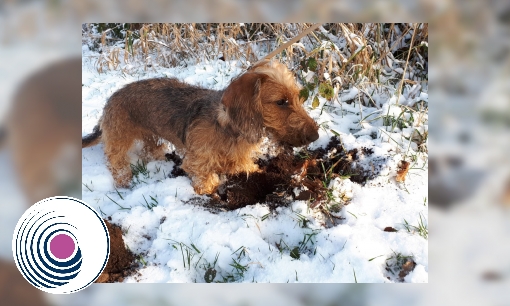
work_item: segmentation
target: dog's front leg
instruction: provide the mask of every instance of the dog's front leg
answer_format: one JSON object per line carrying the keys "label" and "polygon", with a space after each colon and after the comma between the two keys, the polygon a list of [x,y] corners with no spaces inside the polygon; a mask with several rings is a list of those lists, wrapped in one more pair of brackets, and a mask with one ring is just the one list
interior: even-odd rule
{"label": "dog's front leg", "polygon": [[204,194],[211,194],[215,192],[220,184],[220,179],[217,173],[208,167],[210,166],[206,159],[201,159],[194,155],[188,152],[183,161],[181,168],[189,175],[192,180],[192,185],[196,193],[201,195]]}
{"label": "dog's front leg", "polygon": [[216,192],[220,183],[220,181],[219,177],[216,173],[212,173],[210,174],[203,175],[197,176],[192,176],[192,186],[193,186],[196,193],[201,195],[204,194],[212,194]]}

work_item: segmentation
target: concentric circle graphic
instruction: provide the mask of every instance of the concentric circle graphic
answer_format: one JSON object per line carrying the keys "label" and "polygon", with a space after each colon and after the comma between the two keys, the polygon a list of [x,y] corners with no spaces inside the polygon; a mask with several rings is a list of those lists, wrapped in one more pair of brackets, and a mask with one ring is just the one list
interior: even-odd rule
{"label": "concentric circle graphic", "polygon": [[71,197],[60,196],[45,199],[35,204],[26,211],[17,223],[13,237],[12,246],[15,263],[26,280],[39,289],[49,293],[60,294],[68,294],[84,289],[97,279],[107,264],[109,253],[109,234],[104,222],[94,209],[82,201]]}

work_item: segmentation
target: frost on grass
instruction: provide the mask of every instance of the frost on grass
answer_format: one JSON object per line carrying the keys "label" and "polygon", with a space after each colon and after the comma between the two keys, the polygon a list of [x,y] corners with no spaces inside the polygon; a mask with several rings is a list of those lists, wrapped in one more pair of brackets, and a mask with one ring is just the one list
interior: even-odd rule
{"label": "frost on grass", "polygon": [[[314,40],[304,39],[295,47],[308,52],[295,66],[299,68],[298,81],[306,90],[305,109],[319,125],[319,139],[306,148],[282,149],[265,138],[262,158],[257,162],[262,172],[229,176],[215,197],[195,195],[187,174],[180,169],[181,158],[167,142],[167,160],[144,163],[132,157],[133,180],[130,189],[115,189],[111,175],[107,168],[102,145],[83,149],[83,199],[121,230],[125,245],[133,253],[136,271],[116,280],[129,282],[428,282],[428,219],[427,206],[428,106],[427,85],[419,82],[424,72],[419,66],[427,67],[417,56],[405,71],[413,82],[405,82],[397,97],[397,89],[403,73],[409,40],[397,43],[394,50],[388,51],[393,44],[385,41],[370,48],[350,47],[349,42],[372,43],[377,39],[367,40],[348,25],[340,25],[338,31],[333,27],[321,27],[319,38],[330,40],[316,45]],[[245,61],[223,52],[224,61],[213,58],[216,49],[182,58],[150,43],[145,55],[139,38],[131,36],[121,40],[129,52],[113,53],[114,48],[124,48],[119,39],[111,39],[112,45],[95,43],[85,38],[83,52],[83,90],[82,135],[90,133],[100,117],[106,100],[114,92],[130,82],[153,77],[175,77],[187,83],[220,90],[247,67]],[[371,60],[369,52],[385,58],[364,73],[355,67],[362,67],[364,58]],[[269,52],[272,46],[252,44],[249,55],[260,58]],[[191,28],[187,27],[187,37],[206,47],[214,48],[199,37],[191,38]],[[146,32],[148,38],[162,42],[156,28],[154,33]],[[248,48],[242,38],[230,47]],[[349,63],[349,69],[342,70],[337,62]],[[380,31],[393,29],[381,25]],[[199,31],[201,26],[197,24],[193,31]],[[338,33],[349,33],[348,39]],[[288,31],[289,36],[300,27]]]}

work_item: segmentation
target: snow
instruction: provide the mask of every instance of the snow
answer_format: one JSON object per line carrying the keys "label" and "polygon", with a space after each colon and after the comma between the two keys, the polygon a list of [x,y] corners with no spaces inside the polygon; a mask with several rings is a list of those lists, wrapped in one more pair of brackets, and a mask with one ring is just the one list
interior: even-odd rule
{"label": "snow", "polygon": [[[211,266],[218,272],[215,281],[286,283],[284,282],[355,282],[354,272],[357,282],[377,283],[394,282],[386,277],[385,262],[394,252],[413,256],[417,267],[405,278],[406,282],[420,283],[428,282],[428,241],[412,229],[406,230],[404,222],[417,227],[421,215],[425,226],[428,222],[427,189],[427,170],[425,153],[417,153],[408,139],[415,129],[428,131],[427,120],[418,126],[400,129],[383,127],[380,116],[391,115],[398,118],[403,109],[395,104],[398,98],[383,91],[374,94],[374,100],[381,108],[360,106],[358,100],[359,88],[352,88],[340,93],[339,102],[329,102],[319,96],[320,106],[311,110],[311,98],[304,104],[308,112],[320,126],[318,140],[310,145],[311,149],[325,147],[334,133],[338,133],[346,150],[368,148],[373,150],[372,156],[361,156],[358,165],[367,169],[373,160],[383,160],[381,172],[364,186],[346,179],[336,178],[330,183],[336,197],[343,196],[350,199],[350,203],[342,208],[338,215],[345,219],[339,224],[328,228],[323,225],[324,215],[310,208],[305,201],[295,201],[288,207],[280,207],[272,214],[266,204],[260,203],[232,211],[213,212],[197,204],[185,203],[196,196],[187,177],[168,178],[175,163],[158,161],[147,164],[150,175],[130,189],[114,189],[112,176],[107,168],[102,144],[82,150],[82,194],[85,201],[123,230],[126,246],[144,260],[138,275],[127,277],[123,282],[205,282],[204,275]],[[153,77],[176,77],[185,82],[213,89],[225,88],[232,78],[243,72],[238,63],[221,61],[173,68],[158,67],[148,71],[132,66],[129,74],[120,70],[98,73],[94,65],[98,54],[83,47],[83,83],[82,136],[89,134],[101,116],[104,104],[110,95],[130,82]],[[406,178],[405,185],[394,181],[399,161],[414,154],[418,158]],[[299,260],[289,255],[294,247],[301,247]],[[428,100],[427,94],[423,92],[415,100]],[[384,232],[385,227],[394,227],[399,232]],[[307,227],[302,227],[301,216],[307,220]],[[245,268],[240,270],[235,268],[237,262]],[[157,203],[153,208],[147,203]]]}
{"label": "snow", "polygon": [[358,94],[359,92],[357,88],[353,87],[347,92],[341,94],[341,101],[343,102],[354,99]]}

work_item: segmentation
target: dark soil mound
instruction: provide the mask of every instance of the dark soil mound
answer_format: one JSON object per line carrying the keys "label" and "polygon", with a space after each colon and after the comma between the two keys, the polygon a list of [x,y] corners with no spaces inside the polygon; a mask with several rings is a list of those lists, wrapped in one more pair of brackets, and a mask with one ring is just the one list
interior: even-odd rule
{"label": "dark soil mound", "polygon": [[[347,178],[362,185],[377,174],[374,167],[368,170],[361,166],[360,157],[370,157],[373,153],[373,149],[369,148],[355,149],[346,152],[339,138],[332,137],[327,147],[311,151],[304,151],[295,156],[290,149],[284,151],[274,158],[258,161],[260,172],[248,174],[244,173],[228,176],[225,184],[219,188],[218,192],[209,199],[199,198],[192,198],[187,203],[199,205],[204,205],[209,208],[231,210],[258,203],[266,203],[273,209],[279,206],[286,205],[295,200],[306,200],[311,202],[310,206],[313,208],[329,200],[327,187],[330,181],[336,177]],[[293,193],[295,188],[302,191],[298,194]],[[377,161],[370,160],[372,165]],[[177,167],[173,171],[181,170]],[[378,161],[379,168],[381,163]]]}
{"label": "dark soil mound", "polygon": [[96,281],[96,283],[107,283],[122,282],[124,278],[132,274],[137,264],[136,264],[134,255],[126,248],[122,236],[122,232],[120,227],[113,225],[106,220],[104,220],[108,229],[110,240],[110,252],[108,262],[102,273]]}
{"label": "dark soil mound", "polygon": [[182,161],[181,157],[174,152],[165,154],[167,161],[172,161],[176,164],[171,172],[170,177],[172,177],[185,176],[186,174],[180,167],[182,163]]}
{"label": "dark soil mound", "polygon": [[259,172],[248,174],[244,173],[228,176],[227,182],[219,189],[218,193],[221,199],[230,209],[234,209],[258,203],[266,203],[277,206],[289,204],[292,199],[292,191],[293,187],[298,185],[296,181],[292,179],[292,175],[299,172],[305,161],[305,160],[293,155],[287,151],[268,161],[260,160],[258,162],[260,170]]}

